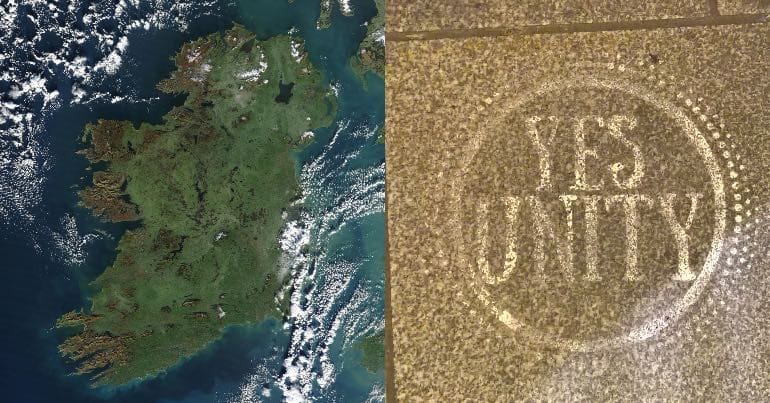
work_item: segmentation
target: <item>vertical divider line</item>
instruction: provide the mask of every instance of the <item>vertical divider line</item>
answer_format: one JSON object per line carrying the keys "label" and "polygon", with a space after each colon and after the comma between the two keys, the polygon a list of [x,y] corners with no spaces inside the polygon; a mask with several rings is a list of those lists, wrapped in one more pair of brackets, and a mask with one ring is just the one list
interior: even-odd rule
{"label": "vertical divider line", "polygon": [[[392,278],[390,270],[390,252],[389,229],[389,196],[390,192],[388,191],[389,183],[387,171],[387,161],[386,161],[385,176],[385,204],[384,208],[385,224],[385,285],[384,289],[385,303],[385,350],[385,401],[389,403],[393,403],[397,402],[395,377],[395,354],[393,336],[392,303],[391,291],[392,285]],[[386,114],[384,135],[386,152],[385,150],[386,159],[388,154],[387,127],[387,116]]]}

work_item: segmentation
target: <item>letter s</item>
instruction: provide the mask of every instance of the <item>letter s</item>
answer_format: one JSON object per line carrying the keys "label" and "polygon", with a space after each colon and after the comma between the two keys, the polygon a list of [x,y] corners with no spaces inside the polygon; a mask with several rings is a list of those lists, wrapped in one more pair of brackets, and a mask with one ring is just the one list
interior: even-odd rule
{"label": "letter s", "polygon": [[610,119],[608,123],[609,132],[612,137],[619,141],[632,152],[634,159],[634,169],[632,174],[624,181],[620,181],[617,174],[624,169],[625,165],[620,162],[610,165],[610,169],[614,183],[622,189],[634,189],[638,187],[644,174],[644,160],[639,146],[633,142],[627,139],[621,131],[621,125],[625,123],[628,129],[632,130],[637,126],[637,122],[636,118],[623,115],[613,115]]}

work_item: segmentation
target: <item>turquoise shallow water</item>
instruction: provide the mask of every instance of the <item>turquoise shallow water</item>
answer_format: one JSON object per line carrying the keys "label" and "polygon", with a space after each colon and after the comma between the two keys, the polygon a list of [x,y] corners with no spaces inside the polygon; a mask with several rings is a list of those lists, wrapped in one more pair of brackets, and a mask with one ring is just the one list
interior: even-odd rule
{"label": "turquoise shallow water", "polygon": [[[205,15],[191,22],[189,32],[154,30],[133,34],[123,66],[116,76],[102,84],[113,92],[130,91],[141,101],[107,102],[63,106],[44,118],[42,134],[51,167],[41,182],[44,190],[39,204],[32,212],[35,224],[31,231],[4,221],[0,227],[0,252],[3,256],[0,301],[5,308],[0,316],[3,332],[0,336],[0,400],[11,402],[192,402],[281,401],[286,390],[302,398],[324,401],[361,401],[380,393],[385,371],[371,374],[360,366],[356,340],[383,327],[384,239],[384,146],[376,142],[377,131],[384,123],[384,85],[382,79],[369,73],[366,87],[353,75],[348,63],[365,31],[362,23],[375,13],[373,1],[352,1],[356,15],[346,18],[335,9],[331,29],[316,31],[317,1],[299,0],[293,2],[244,0],[221,8],[219,13]],[[100,118],[157,121],[179,99],[159,94],[153,86],[173,68],[169,58],[184,41],[229,27],[235,20],[264,38],[281,33],[295,26],[305,38],[310,56],[339,94],[339,111],[332,127],[317,131],[315,143],[297,154],[297,172],[306,190],[306,211],[300,222],[309,232],[308,254],[297,257],[293,277],[299,314],[284,321],[270,318],[257,325],[229,328],[220,340],[158,377],[115,390],[88,388],[86,377],[68,375],[73,366],[61,360],[55,348],[65,336],[51,327],[61,313],[87,305],[88,284],[113,259],[116,240],[125,227],[97,222],[88,212],[77,207],[76,189],[87,181],[86,162],[75,154],[78,134],[85,123]],[[77,238],[68,246],[82,255],[82,259],[64,259],[60,240],[50,235],[70,223],[76,228]]]}

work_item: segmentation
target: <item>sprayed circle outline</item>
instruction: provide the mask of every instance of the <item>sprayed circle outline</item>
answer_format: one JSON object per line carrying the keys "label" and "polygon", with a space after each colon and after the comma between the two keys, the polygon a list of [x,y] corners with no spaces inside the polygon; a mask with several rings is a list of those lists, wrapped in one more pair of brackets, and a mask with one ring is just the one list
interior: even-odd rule
{"label": "sprayed circle outline", "polygon": [[[724,245],[727,211],[723,173],[717,160],[708,142],[696,124],[687,116],[686,112],[672,102],[658,96],[637,84],[619,79],[600,78],[595,75],[585,74],[562,79],[548,81],[516,98],[503,104],[499,109],[514,111],[532,100],[536,96],[548,94],[559,90],[588,88],[614,90],[644,101],[674,121],[682,130],[705,164],[714,193],[715,211],[714,216],[715,224],[710,249],[702,269],[684,295],[673,303],[669,308],[658,314],[646,319],[644,323],[618,336],[585,340],[576,340],[557,337],[539,332],[514,317],[506,310],[498,308],[489,293],[483,285],[477,285],[478,298],[484,306],[490,310],[498,320],[512,330],[521,332],[530,339],[548,346],[582,352],[613,348],[626,344],[647,340],[659,334],[671,324],[679,320],[691,305],[695,303],[710,281],[721,255]],[[461,164],[460,174],[454,178],[452,187],[456,205],[455,212],[459,217],[462,200],[460,189],[462,180],[468,172],[472,161],[476,159],[481,147],[481,141],[487,139],[489,135],[485,134],[473,138],[470,142],[472,150]],[[507,114],[495,114],[486,121],[486,127],[500,127]],[[461,267],[468,268],[475,274],[475,267],[468,261],[465,254],[461,254]],[[472,275],[473,282],[481,282],[476,275]]]}

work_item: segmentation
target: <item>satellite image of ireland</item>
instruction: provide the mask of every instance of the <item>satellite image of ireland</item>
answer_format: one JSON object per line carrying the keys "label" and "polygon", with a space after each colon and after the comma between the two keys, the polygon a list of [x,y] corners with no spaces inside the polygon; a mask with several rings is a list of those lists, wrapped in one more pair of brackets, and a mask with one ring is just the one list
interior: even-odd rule
{"label": "satellite image of ireland", "polygon": [[0,2],[0,249],[1,263],[0,402],[379,402],[385,400],[385,196],[384,89],[385,59],[384,5],[382,0],[9,0]]}

